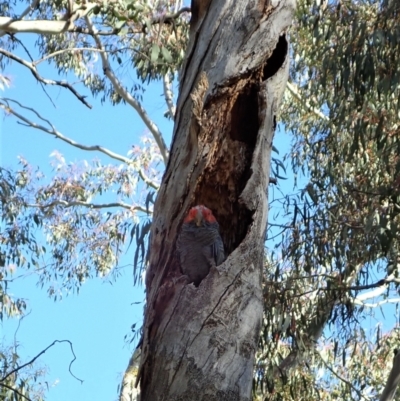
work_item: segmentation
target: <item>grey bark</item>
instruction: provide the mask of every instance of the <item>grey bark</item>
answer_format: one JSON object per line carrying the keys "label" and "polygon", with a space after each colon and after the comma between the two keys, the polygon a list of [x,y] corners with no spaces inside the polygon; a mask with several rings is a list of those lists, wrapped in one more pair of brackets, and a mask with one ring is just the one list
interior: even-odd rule
{"label": "grey bark", "polygon": [[400,352],[397,351],[393,359],[393,365],[391,370],[385,387],[383,392],[378,401],[392,401],[394,398],[397,389],[400,382]]}
{"label": "grey bark", "polygon": [[141,353],[141,349],[139,346],[133,353],[131,357],[127,367],[124,373],[120,389],[119,401],[140,401],[140,394],[139,389],[135,386],[139,366]]}
{"label": "grey bark", "polygon": [[[139,374],[142,401],[173,400],[250,400],[255,357],[263,310],[261,283],[264,253],[264,237],[267,219],[267,190],[270,166],[270,156],[277,111],[288,77],[288,42],[285,34],[291,22],[296,1],[215,0],[192,3],[194,14],[186,60],[182,74],[171,154],[155,206],[150,248],[150,265],[146,275],[147,305],[145,316],[141,364]],[[211,209],[219,222],[227,257],[224,263],[211,271],[198,287],[187,283],[181,275],[176,250],[176,241],[183,218],[188,209],[195,204],[203,204]]]}

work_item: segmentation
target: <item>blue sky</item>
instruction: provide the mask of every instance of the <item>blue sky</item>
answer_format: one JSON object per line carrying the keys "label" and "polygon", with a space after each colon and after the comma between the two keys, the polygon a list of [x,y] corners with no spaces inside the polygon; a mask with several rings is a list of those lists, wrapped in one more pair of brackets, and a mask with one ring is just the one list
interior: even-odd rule
{"label": "blue sky", "polygon": [[[124,267],[122,277],[112,284],[108,280],[94,279],[83,285],[79,295],[69,295],[56,303],[48,298],[45,290],[36,286],[37,278],[33,275],[18,280],[10,286],[10,292],[17,297],[27,298],[29,314],[22,320],[16,337],[20,344],[19,353],[25,362],[54,341],[66,339],[72,342],[77,359],[72,366],[73,373],[84,381],[83,385],[69,374],[68,367],[73,357],[67,343],[58,344],[46,352],[40,359],[40,363],[49,367],[48,382],[51,387],[47,397],[48,401],[87,400],[113,400],[117,398],[117,388],[134,346],[125,344],[124,336],[130,333],[131,324],[142,322],[144,293],[144,288],[133,287],[132,265],[134,252],[132,246],[119,263]],[[87,145],[101,145],[125,156],[133,144],[139,144],[140,137],[147,132],[145,126],[130,107],[122,105],[114,107],[89,97],[93,109],[89,110],[67,91],[59,88],[45,87],[56,105],[56,109],[30,73],[17,65],[12,64],[3,73],[12,79],[11,88],[5,90],[1,95],[21,101],[24,105],[33,107],[52,122],[61,133]],[[13,117],[2,115],[0,119],[0,164],[4,167],[17,167],[19,154],[27,159],[30,164],[39,166],[44,173],[51,175],[50,155],[55,149],[63,154],[67,161],[88,160],[100,157],[103,162],[114,162],[98,152],[86,152],[73,147],[44,133],[17,124]],[[144,104],[151,117],[159,124],[169,144],[173,125],[162,117],[165,110],[161,85],[153,84],[146,91]],[[11,344],[18,322],[15,318],[0,323],[1,338],[4,344]],[[46,66],[41,73],[54,76],[54,71]],[[17,269],[15,276],[23,273]]]}

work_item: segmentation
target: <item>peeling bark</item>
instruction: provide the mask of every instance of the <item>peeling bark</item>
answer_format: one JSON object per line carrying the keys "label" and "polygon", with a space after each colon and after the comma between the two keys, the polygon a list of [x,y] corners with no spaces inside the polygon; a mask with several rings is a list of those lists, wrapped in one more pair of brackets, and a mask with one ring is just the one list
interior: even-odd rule
{"label": "peeling bark", "polygon": [[[151,238],[150,266],[146,275],[147,301],[144,327],[141,364],[139,374],[142,401],[173,400],[250,400],[254,365],[263,310],[262,277],[264,254],[264,239],[267,220],[267,191],[273,135],[276,123],[276,114],[288,77],[288,44],[286,34],[294,12],[295,0],[269,1],[229,0],[223,1],[211,0],[197,4],[199,13],[192,22],[191,33],[185,64],[182,73],[171,154],[155,206]],[[202,203],[211,209],[219,222],[227,259],[223,264],[213,269],[197,288],[182,277],[176,250],[176,240],[184,216],[190,207]]]}

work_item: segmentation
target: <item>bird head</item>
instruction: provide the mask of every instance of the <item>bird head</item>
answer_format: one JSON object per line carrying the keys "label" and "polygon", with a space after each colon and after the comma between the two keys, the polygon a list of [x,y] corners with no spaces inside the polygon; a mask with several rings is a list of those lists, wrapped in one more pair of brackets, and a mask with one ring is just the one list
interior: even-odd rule
{"label": "bird head", "polygon": [[198,227],[205,225],[205,223],[216,223],[216,220],[211,210],[206,207],[203,205],[198,205],[196,206],[191,208],[186,216],[184,220],[184,223],[193,223]]}

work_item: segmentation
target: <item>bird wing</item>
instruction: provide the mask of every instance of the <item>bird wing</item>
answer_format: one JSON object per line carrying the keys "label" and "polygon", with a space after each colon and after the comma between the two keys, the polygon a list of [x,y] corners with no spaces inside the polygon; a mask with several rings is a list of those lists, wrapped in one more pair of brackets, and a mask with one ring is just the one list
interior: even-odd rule
{"label": "bird wing", "polygon": [[220,265],[221,264],[225,261],[225,256],[223,243],[221,237],[218,237],[212,245],[212,251],[216,266]]}

